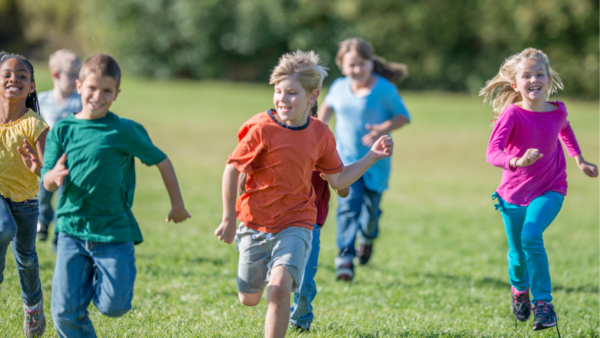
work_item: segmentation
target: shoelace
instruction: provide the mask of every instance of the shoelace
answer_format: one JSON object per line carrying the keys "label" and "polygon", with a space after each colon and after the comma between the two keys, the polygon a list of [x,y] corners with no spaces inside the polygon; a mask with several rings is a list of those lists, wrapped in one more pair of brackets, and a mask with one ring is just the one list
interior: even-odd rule
{"label": "shoelace", "polygon": [[523,293],[517,294],[513,294],[513,299],[515,304],[521,303],[522,304],[526,303],[527,301],[527,295],[524,291]]}
{"label": "shoelace", "polygon": [[39,313],[40,310],[38,309],[34,311],[25,310],[26,317],[26,321],[27,323],[30,327],[35,326],[36,326],[40,318]]}

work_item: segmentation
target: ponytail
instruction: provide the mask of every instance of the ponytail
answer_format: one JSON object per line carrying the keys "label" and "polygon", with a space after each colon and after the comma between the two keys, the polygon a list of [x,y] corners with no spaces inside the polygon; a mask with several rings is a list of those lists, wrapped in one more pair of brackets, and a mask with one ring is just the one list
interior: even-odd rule
{"label": "ponytail", "polygon": [[[34,71],[33,64],[32,66],[31,62],[21,55],[9,53],[4,51],[0,51],[0,65],[7,60],[15,58],[23,62],[27,67],[31,75],[31,82],[33,83],[35,82]],[[39,114],[40,112],[39,103],[36,89],[33,92],[28,94],[25,104],[27,109],[28,108]]]}
{"label": "ponytail", "polygon": [[341,70],[342,66],[342,63],[344,55],[351,50],[354,50],[364,59],[373,61],[373,72],[383,77],[394,84],[398,84],[404,80],[408,75],[407,65],[400,63],[388,62],[387,60],[374,54],[373,46],[367,41],[360,38],[350,38],[339,43],[339,48],[335,59],[336,63]]}

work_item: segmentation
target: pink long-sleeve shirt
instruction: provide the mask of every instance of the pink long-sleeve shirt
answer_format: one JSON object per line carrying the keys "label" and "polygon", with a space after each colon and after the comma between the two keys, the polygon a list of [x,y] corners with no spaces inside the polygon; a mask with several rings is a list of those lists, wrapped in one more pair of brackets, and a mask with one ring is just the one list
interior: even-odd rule
{"label": "pink long-sleeve shirt", "polygon": [[[569,156],[574,157],[581,153],[576,138],[567,118],[567,111],[565,106],[561,101],[550,102],[557,106],[555,110],[542,113],[525,110],[513,104],[509,105],[500,116],[493,130],[488,146],[486,156],[488,162],[493,165],[504,169],[501,182],[496,192],[506,201],[517,205],[526,206],[534,199],[549,191],[554,191],[566,196],[567,190],[566,160],[559,138],[565,145]],[[523,156],[528,148],[536,148],[544,156],[529,166],[520,168],[510,167],[509,161],[513,158]]]}

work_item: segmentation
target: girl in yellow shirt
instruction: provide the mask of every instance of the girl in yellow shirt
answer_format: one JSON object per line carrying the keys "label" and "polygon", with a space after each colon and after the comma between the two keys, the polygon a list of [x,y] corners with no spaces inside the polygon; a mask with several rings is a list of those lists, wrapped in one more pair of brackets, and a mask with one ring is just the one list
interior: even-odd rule
{"label": "girl in yellow shirt", "polygon": [[45,331],[46,321],[43,312],[43,297],[39,275],[39,266],[35,247],[38,213],[39,215],[38,200],[34,198],[39,190],[39,179],[43,154],[48,127],[39,114],[33,68],[30,62],[20,55],[0,52],[0,284],[2,283],[6,252],[11,241],[13,252],[17,265],[24,306],[24,331],[26,337],[41,337]]}

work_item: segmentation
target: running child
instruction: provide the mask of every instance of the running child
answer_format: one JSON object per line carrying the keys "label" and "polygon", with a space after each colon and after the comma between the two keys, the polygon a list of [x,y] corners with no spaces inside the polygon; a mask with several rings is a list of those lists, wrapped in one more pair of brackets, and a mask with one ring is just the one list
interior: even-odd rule
{"label": "running child", "polygon": [[[320,236],[321,230],[327,218],[329,207],[330,194],[329,185],[321,172],[315,170],[312,172],[311,183],[315,193],[315,206],[317,209],[317,218],[312,233],[311,251],[304,272],[304,277],[300,287],[294,294],[294,301],[291,308],[290,319],[290,323],[294,328],[303,332],[309,332],[314,316],[311,304],[317,293],[317,287],[314,279],[317,272],[318,264],[318,258],[320,250]],[[243,172],[239,174],[238,182],[238,189],[240,192],[240,196],[246,192],[245,188],[247,175]],[[343,198],[347,197],[349,193],[349,188],[339,190],[335,189],[336,194]],[[315,103],[311,109],[311,115],[317,118],[317,104]]]}
{"label": "running child", "polygon": [[36,249],[36,227],[39,210],[38,201],[35,197],[39,190],[39,179],[48,127],[39,114],[33,65],[21,55],[0,52],[0,74],[1,78],[0,93],[0,191],[1,198],[0,205],[0,285],[3,280],[6,252],[12,240],[12,248],[18,271],[21,293],[24,305],[24,332],[26,337],[40,337],[45,333],[46,322],[43,310],[43,296],[39,274],[39,267]]}
{"label": "running child", "polygon": [[[547,102],[548,97],[564,87],[560,77],[550,66],[547,55],[538,49],[529,48],[511,56],[504,61],[498,74],[486,83],[480,93],[493,107],[495,125],[488,145],[486,157],[489,163],[503,169],[502,181],[492,198],[499,200],[495,208],[501,212],[507,236],[509,249],[507,257],[513,299],[512,304],[515,321],[528,321],[532,308],[534,313],[533,330],[543,330],[557,325],[558,317],[552,304],[551,283],[548,260],[544,244],[543,233],[553,221],[561,209],[567,190],[566,162],[560,140],[565,144],[569,156],[574,158],[581,171],[589,177],[598,177],[598,171],[595,165],[585,161],[567,117],[566,105],[559,101]],[[529,296],[531,290],[533,306]]]}
{"label": "running child", "polygon": [[165,221],[181,222],[190,217],[184,206],[173,166],[165,154],[153,144],[143,126],[130,120],[121,118],[108,110],[120,92],[121,71],[115,60],[108,55],[98,54],[87,59],[80,72],[76,87],[82,99],[82,110],[58,122],[49,133],[42,172],[43,183],[47,191],[53,191],[62,186],[63,192],[58,202],[56,230],[59,236],[53,281],[51,305],[54,324],[58,337],[97,337],[87,310],[91,300],[102,314],[111,317],[120,317],[131,309],[136,271],[135,264],[134,245],[142,242],[142,234],[131,210],[134,195],[135,181],[134,157],[138,157],[146,166],[156,165],[161,173],[171,201],[172,208]]}
{"label": "running child", "polygon": [[[82,107],[80,95],[76,92],[76,83],[81,65],[79,57],[73,52],[67,49],[60,49],[49,56],[49,67],[54,85],[52,90],[39,93],[38,97],[41,110],[41,114],[47,124],[51,129],[59,121],[65,118],[72,113],[81,111]],[[50,223],[54,221],[54,211],[51,203],[54,192],[48,192],[41,184],[39,194],[40,214],[38,219],[37,240],[44,241],[47,239]],[[54,234],[52,242],[55,248],[57,236]],[[60,188],[57,194],[57,200],[60,197]]]}
{"label": "running child", "polygon": [[[336,151],[334,137],[325,124],[309,116],[310,108],[317,100],[326,71],[319,63],[319,57],[313,52],[296,52],[283,55],[271,75],[270,82],[275,87],[273,102],[276,108],[268,110],[249,119],[240,129],[238,135],[239,144],[229,157],[223,176],[223,221],[215,231],[217,238],[229,244],[235,239],[240,255],[238,270],[238,296],[243,305],[254,306],[259,303],[264,289],[268,284],[267,291],[268,308],[265,324],[265,337],[284,337],[288,327],[290,312],[290,292],[300,289],[311,246],[311,236],[317,213],[314,203],[315,195],[311,182],[313,168],[324,173],[331,187],[338,189],[346,188],[355,181],[372,165],[379,159],[391,156],[393,143],[389,137],[383,136],[374,142],[370,152],[364,157],[352,165],[344,166]],[[240,172],[247,173],[246,192],[236,201],[237,180]],[[236,216],[242,222],[236,230]]]}
{"label": "running child", "polygon": [[[380,137],[409,123],[410,116],[394,83],[398,83],[407,75],[406,66],[402,64],[390,63],[375,55],[370,43],[359,38],[351,38],[341,42],[335,59],[337,65],[345,76],[334,81],[319,111],[319,119],[327,123],[334,111],[336,115],[335,130],[337,149],[344,164],[349,164],[355,162],[369,152],[371,145]],[[354,278],[354,266],[353,261],[356,255],[360,264],[366,264],[371,257],[374,241],[378,236],[381,211],[379,207],[383,192],[388,188],[388,182],[391,170],[391,157],[378,162],[366,171],[362,177],[350,186],[350,195],[344,199],[338,198],[337,221],[337,242],[340,254],[335,259],[336,279],[350,281]],[[355,242],[357,235],[360,246],[357,254],[355,247]]]}

